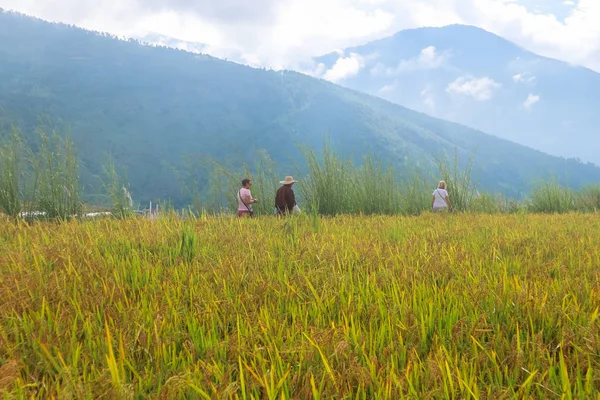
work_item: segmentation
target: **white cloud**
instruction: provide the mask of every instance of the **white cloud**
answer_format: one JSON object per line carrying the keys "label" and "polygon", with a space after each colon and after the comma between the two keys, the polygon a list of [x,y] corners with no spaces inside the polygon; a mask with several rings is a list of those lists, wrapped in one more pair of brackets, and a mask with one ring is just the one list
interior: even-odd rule
{"label": "white cloud", "polygon": [[[429,46],[426,48],[422,49],[420,54],[416,61],[417,65],[417,68],[436,69],[440,67],[444,64],[445,60],[447,54],[445,53],[440,55],[436,53],[436,49],[435,46]],[[406,63],[406,66],[410,66],[410,61]],[[402,67],[403,65],[402,61],[399,67]]]}
{"label": "white cloud", "polygon": [[391,92],[392,92],[395,90],[396,86],[395,84],[388,84],[390,85],[385,85],[378,90],[378,93],[381,94],[385,94]]}
{"label": "white cloud", "polygon": [[328,70],[324,73],[323,78],[332,82],[339,82],[347,78],[357,75],[364,66],[364,58],[358,54],[352,53],[347,57],[342,57],[338,59],[331,69]]}
{"label": "white cloud", "polygon": [[447,92],[471,97],[478,101],[486,101],[491,99],[495,91],[501,87],[501,84],[488,77],[479,78],[461,77],[448,85],[446,89]]}
{"label": "white cloud", "polygon": [[427,85],[421,92],[421,97],[425,106],[432,110],[435,110],[436,106],[435,95],[434,97],[433,89],[431,85]]}
{"label": "white cloud", "polygon": [[315,72],[309,75],[312,75],[318,77],[323,76],[327,71],[327,66],[323,63],[319,63],[316,67],[314,71]]}
{"label": "white cloud", "polygon": [[523,104],[526,109],[531,110],[534,105],[540,101],[540,96],[531,94],[530,93],[528,97],[526,100]]}
{"label": "white cloud", "polygon": [[429,46],[429,47],[422,49],[418,57],[407,60],[401,60],[394,72],[398,74],[420,70],[430,70],[437,69],[443,66],[449,57],[449,53],[437,54],[435,46]]}
{"label": "white cloud", "polygon": [[307,65],[301,65],[294,69],[298,72],[311,76],[318,78],[322,78],[327,71],[327,66],[323,63],[319,63],[315,65],[314,63],[310,63]]}
{"label": "white cloud", "polygon": [[432,70],[440,68],[445,65],[450,56],[448,52],[438,54],[434,46],[430,46],[421,50],[418,56],[405,60],[401,60],[396,68],[391,68],[379,63],[373,67],[370,71],[372,75],[384,75],[391,76],[422,70]]}
{"label": "white cloud", "polygon": [[206,47],[203,45],[198,43],[194,43],[178,40],[163,36],[159,35],[149,35],[141,39],[144,42],[154,46],[160,46],[176,48],[182,50],[193,53],[202,53]]}
{"label": "white cloud", "polygon": [[375,76],[379,76],[388,74],[388,68],[382,63],[377,63],[377,64],[369,70],[370,74]]}
{"label": "white cloud", "polygon": [[12,9],[53,21],[75,24],[89,29],[109,32],[128,37],[143,37],[150,33],[168,36],[181,41],[203,43],[210,54],[220,56],[224,53],[244,53],[243,59],[252,60],[254,64],[278,69],[283,68],[294,69],[312,57],[379,37],[382,31],[393,32],[392,23],[398,19],[390,10],[386,10],[375,2],[360,0],[255,0],[251,2],[244,0],[46,0],[0,0],[0,7]]}
{"label": "white cloud", "polygon": [[384,85],[380,87],[377,91],[377,95],[382,98],[393,102],[396,98],[397,93],[399,93],[400,89],[399,81],[395,80],[394,81]]}
{"label": "white cloud", "polygon": [[391,35],[398,30],[426,26],[441,26],[454,23],[475,25],[507,38],[537,53],[600,70],[600,0],[581,0],[569,7],[567,19],[561,20],[552,14],[536,12],[526,8],[519,1],[489,0],[255,0],[107,0],[0,0],[0,7],[17,10],[51,20],[75,24],[92,29],[106,31],[119,35],[138,37],[153,32],[187,42],[201,43],[216,52],[226,49],[244,53],[244,58],[264,66],[276,68],[295,68],[300,61],[341,48],[346,48]]}
{"label": "white cloud", "polygon": [[487,0],[471,0],[475,7],[473,11],[476,16],[470,20],[475,24],[514,41],[535,52],[545,56],[561,59],[576,64],[582,64],[600,71],[600,54],[595,53],[600,47],[600,26],[597,22],[600,18],[600,0],[579,0],[576,6],[571,9],[568,16],[562,22],[553,14],[538,14],[517,3],[507,4],[501,1]]}
{"label": "white cloud", "polygon": [[517,83],[531,83],[535,81],[536,77],[533,75],[526,73],[520,73],[513,76],[513,81]]}

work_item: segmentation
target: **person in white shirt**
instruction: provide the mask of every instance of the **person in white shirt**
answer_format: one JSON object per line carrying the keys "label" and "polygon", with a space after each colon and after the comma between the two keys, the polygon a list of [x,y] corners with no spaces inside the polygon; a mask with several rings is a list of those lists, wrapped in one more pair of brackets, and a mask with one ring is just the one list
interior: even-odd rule
{"label": "person in white shirt", "polygon": [[440,181],[437,189],[433,192],[432,201],[432,210],[435,212],[441,212],[446,211],[452,207],[449,197],[449,195],[446,189],[446,181]]}
{"label": "person in white shirt", "polygon": [[253,206],[251,206],[259,201],[253,198],[252,197],[250,190],[252,183],[250,179],[247,178],[242,180],[242,187],[238,193],[237,197],[238,203],[238,217],[249,217],[253,216]]}

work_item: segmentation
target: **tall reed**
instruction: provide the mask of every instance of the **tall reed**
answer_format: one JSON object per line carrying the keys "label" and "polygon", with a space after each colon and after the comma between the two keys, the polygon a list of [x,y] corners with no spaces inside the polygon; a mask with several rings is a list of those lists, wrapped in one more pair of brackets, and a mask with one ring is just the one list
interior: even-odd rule
{"label": "tall reed", "polygon": [[106,164],[104,167],[104,172],[106,181],[103,184],[111,203],[111,211],[112,215],[118,218],[125,218],[131,216],[133,213],[133,202],[126,181],[120,176],[112,159],[108,159]]}
{"label": "tall reed", "polygon": [[600,185],[590,185],[585,187],[584,187],[579,191],[577,201],[577,207],[578,211],[589,212],[600,212]]}
{"label": "tall reed", "polygon": [[302,148],[306,161],[308,172],[299,183],[300,191],[309,208],[318,210],[318,214],[331,215],[354,213],[369,214],[394,214],[402,211],[403,199],[397,170],[371,155],[364,156],[362,165],[357,166],[350,160],[343,160],[332,151],[330,147],[326,144],[320,157],[312,148]]}
{"label": "tall reed", "polygon": [[464,168],[460,168],[460,161],[457,153],[455,150],[453,160],[450,162],[445,154],[438,162],[440,177],[446,182],[447,190],[450,194],[452,207],[458,211],[469,211],[472,202],[476,195],[476,190],[472,178],[472,173],[474,158],[471,157]]}
{"label": "tall reed", "polygon": [[432,190],[436,181],[427,172],[414,167],[406,167],[404,173],[400,178],[400,184],[402,199],[401,213],[407,215],[419,215],[431,209]]}
{"label": "tall reed", "polygon": [[252,179],[252,196],[258,199],[258,203],[253,204],[254,215],[272,215],[274,208],[274,196],[280,181],[276,173],[275,164],[266,151],[261,151],[251,161],[235,162],[222,162],[210,159],[211,169],[209,176],[209,206],[213,211],[222,210],[224,206],[231,211],[236,211],[238,207],[238,194],[241,187],[241,181],[245,178]]}
{"label": "tall reed", "polygon": [[20,133],[16,127],[13,126],[10,141],[0,146],[0,211],[11,217],[17,217],[21,211],[22,205],[20,189],[21,185],[22,161],[22,145]]}
{"label": "tall reed", "polygon": [[527,208],[529,212],[538,213],[564,213],[577,211],[576,195],[574,191],[561,185],[554,180],[538,183],[531,192],[527,201]]}
{"label": "tall reed", "polygon": [[62,139],[54,129],[49,135],[46,131],[45,127],[41,127],[39,133],[39,141],[36,153],[30,148],[30,157],[34,178],[34,184],[32,192],[33,201],[38,211],[43,213],[48,218],[68,219],[81,213],[82,209],[81,190],[79,183],[79,164],[74,144],[69,137]]}

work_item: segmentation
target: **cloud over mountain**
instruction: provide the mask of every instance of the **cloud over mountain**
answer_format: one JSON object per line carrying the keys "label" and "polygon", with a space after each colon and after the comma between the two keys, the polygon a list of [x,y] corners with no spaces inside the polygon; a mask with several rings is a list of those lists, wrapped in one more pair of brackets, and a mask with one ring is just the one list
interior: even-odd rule
{"label": "cloud over mountain", "polygon": [[[225,48],[244,54],[239,61],[257,65],[279,68],[295,68],[312,56],[328,53],[336,48],[345,48],[387,36],[398,30],[424,26],[440,26],[455,23],[475,25],[514,41],[537,53],[600,70],[600,0],[579,0],[576,4],[564,5],[559,2],[543,11],[529,7],[531,2],[524,0],[328,0],[196,0],[0,0],[0,7],[13,9],[50,20],[76,24],[84,27],[123,35],[140,37],[152,32],[181,40],[207,44],[208,51],[219,56],[227,55]],[[566,19],[558,18],[558,7],[566,11]]]}
{"label": "cloud over mountain", "polygon": [[447,92],[450,93],[469,96],[478,101],[485,101],[490,100],[493,96],[495,91],[501,87],[501,84],[488,77],[479,78],[465,77],[460,77],[448,85]]}

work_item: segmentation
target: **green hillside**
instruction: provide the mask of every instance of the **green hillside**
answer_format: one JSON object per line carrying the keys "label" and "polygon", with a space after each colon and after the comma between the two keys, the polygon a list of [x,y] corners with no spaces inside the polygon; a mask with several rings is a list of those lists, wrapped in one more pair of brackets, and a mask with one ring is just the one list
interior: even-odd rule
{"label": "green hillside", "polygon": [[280,72],[255,69],[206,56],[165,48],[152,47],[60,24],[54,24],[11,13],[0,13],[0,127],[5,134],[10,124],[17,122],[30,138],[41,116],[47,116],[63,131],[69,131],[79,150],[86,193],[91,194],[102,191],[97,179],[108,154],[126,171],[135,198],[140,201],[169,198],[179,205],[187,202],[178,173],[186,167],[186,156],[202,154],[221,159],[249,160],[259,149],[266,149],[282,171],[290,171],[302,158],[298,143],[320,147],[328,137],[336,151],[357,157],[369,150],[399,165],[416,162],[427,167],[445,152],[457,151],[465,159],[477,148],[474,175],[484,188],[513,195],[526,190],[537,177],[553,175],[575,187],[600,180],[600,168],[554,157],[459,125],[441,121],[387,102],[294,72]]}

